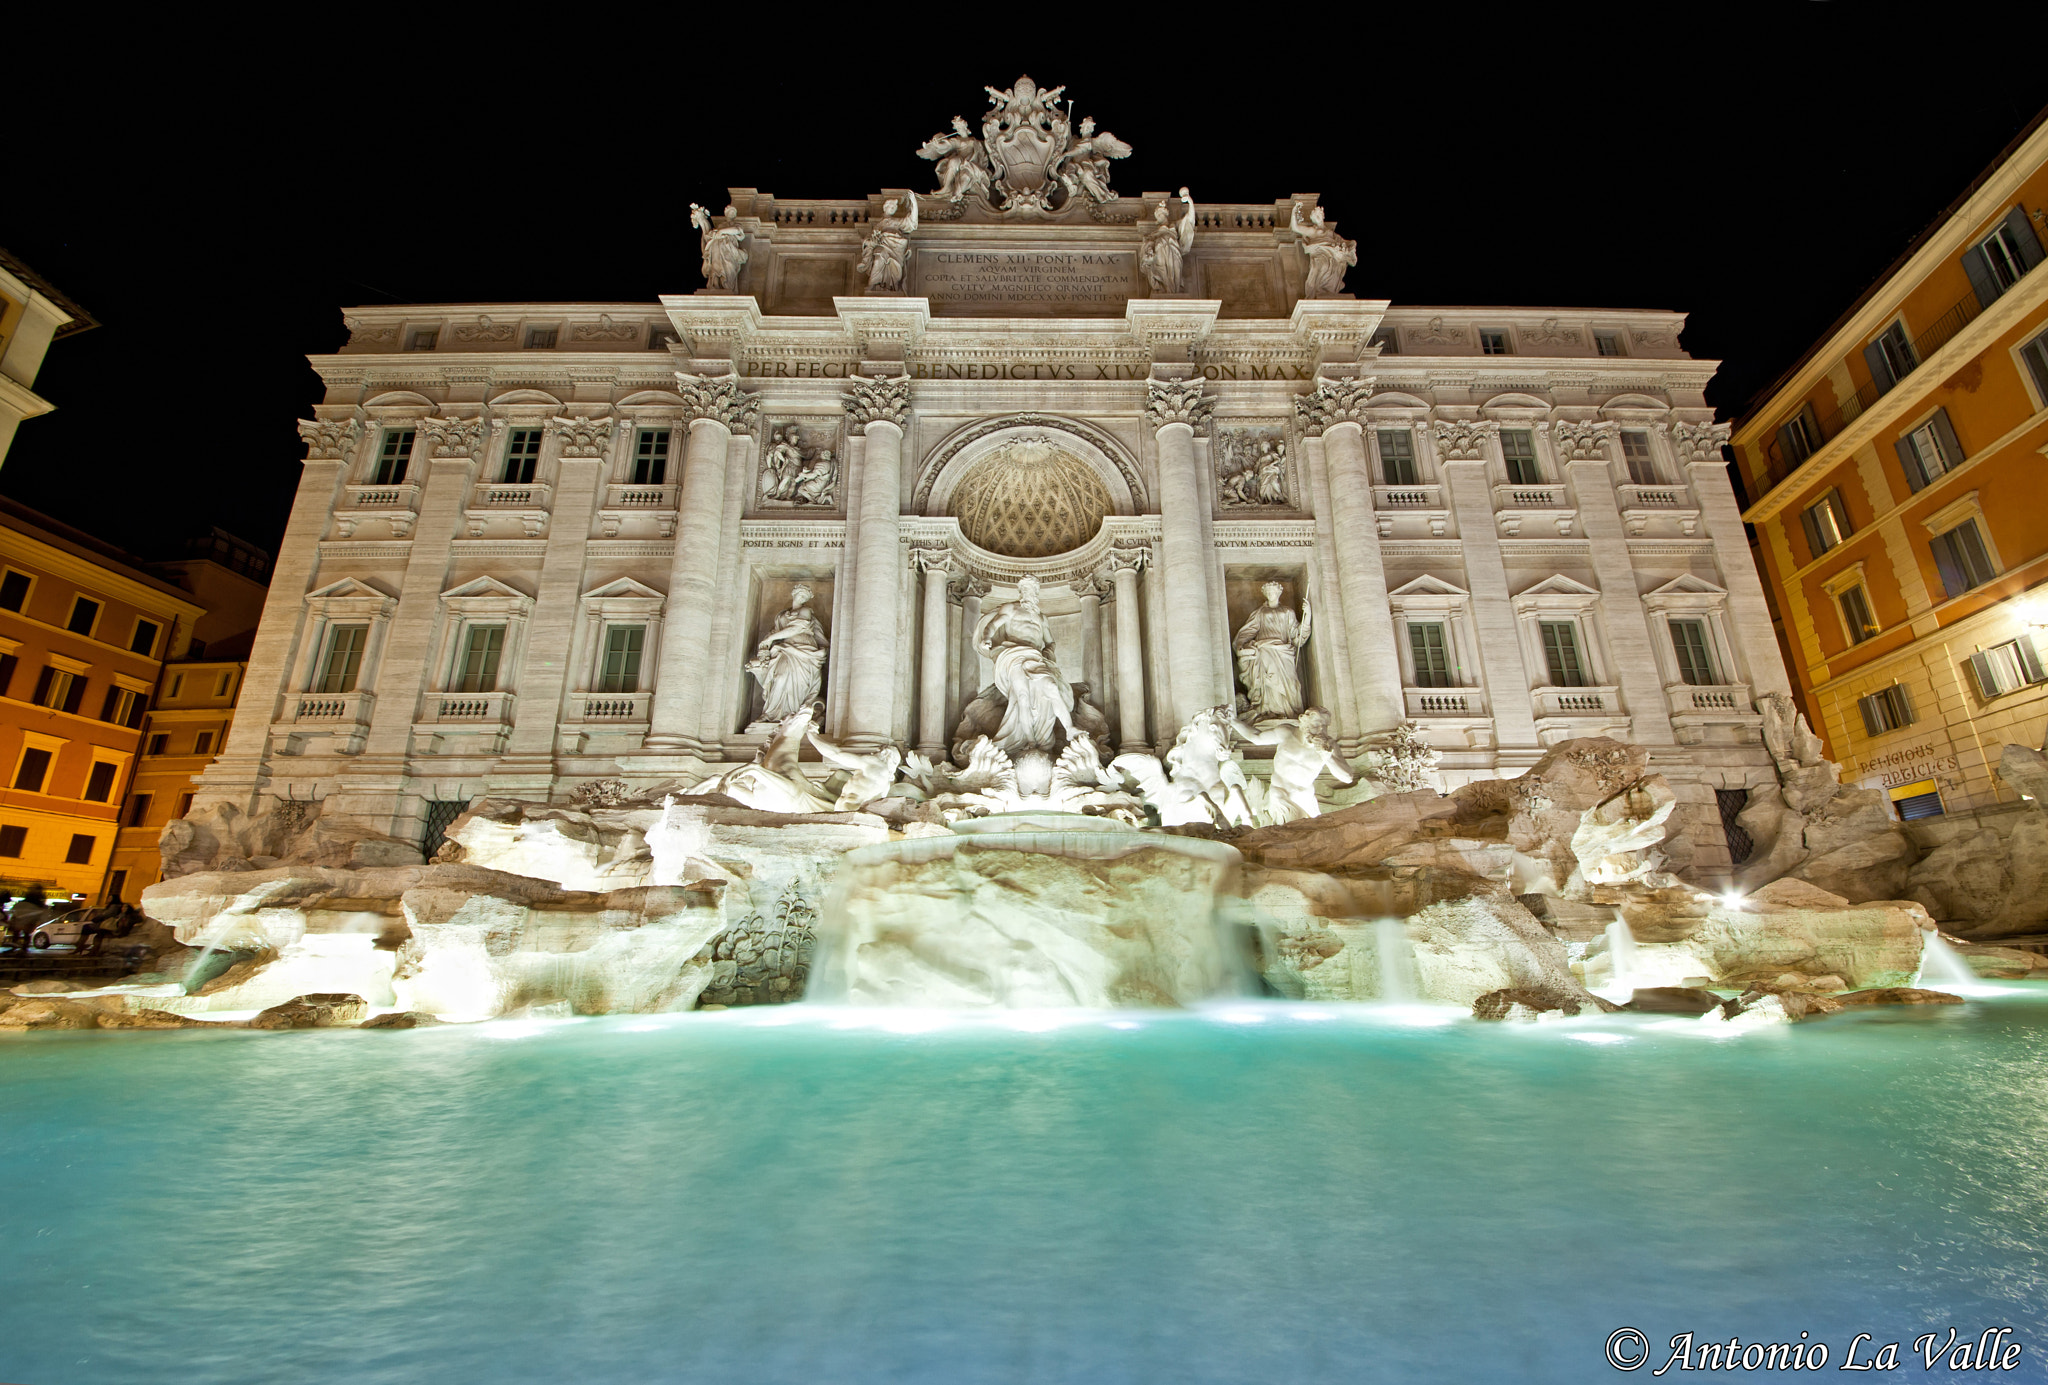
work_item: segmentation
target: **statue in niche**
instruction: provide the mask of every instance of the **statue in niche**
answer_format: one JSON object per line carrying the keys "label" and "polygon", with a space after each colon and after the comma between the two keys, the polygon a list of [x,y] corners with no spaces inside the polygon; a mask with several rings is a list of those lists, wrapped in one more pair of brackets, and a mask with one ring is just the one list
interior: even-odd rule
{"label": "statue in niche", "polygon": [[1315,787],[1317,779],[1326,771],[1342,785],[1356,784],[1358,776],[1338,754],[1334,739],[1329,734],[1331,715],[1327,709],[1313,706],[1304,708],[1297,720],[1276,722],[1260,730],[1238,720],[1233,723],[1233,732],[1247,742],[1275,747],[1264,809],[1259,815],[1260,825],[1276,825],[1322,814]]}
{"label": "statue in niche", "polygon": [[798,506],[830,507],[836,503],[837,460],[830,448],[805,452],[799,425],[792,423],[772,432],[773,441],[764,454],[761,478],[762,500]]}
{"label": "statue in niche", "polygon": [[1153,225],[1146,230],[1139,254],[1139,263],[1155,295],[1181,293],[1183,289],[1184,257],[1191,246],[1194,233],[1195,214],[1188,187],[1181,187],[1178,194],[1184,208],[1179,218],[1170,218],[1167,200],[1162,200],[1155,209]]}
{"label": "statue in niche", "polygon": [[1286,444],[1284,440],[1225,434],[1217,442],[1218,458],[1219,496],[1224,507],[1239,507],[1288,504],[1285,477]]}
{"label": "statue in niche", "polygon": [[821,623],[810,605],[814,594],[809,586],[799,582],[791,592],[790,606],[776,617],[770,629],[757,645],[754,657],[744,667],[760,686],[763,702],[762,721],[780,723],[816,702],[822,685],[822,670],[827,654],[827,639]]}
{"label": "statue in niche", "polygon": [[868,276],[868,291],[872,294],[894,294],[903,291],[905,266],[909,237],[918,229],[919,213],[917,198],[912,194],[907,215],[899,216],[900,199],[889,199],[884,205],[884,216],[878,221],[864,241],[856,268]]}
{"label": "statue in niche", "polygon": [[982,141],[973,136],[965,119],[956,115],[952,120],[952,130],[935,135],[917,150],[919,157],[936,162],[940,185],[933,196],[945,199],[949,204],[958,205],[970,194],[986,195],[989,185],[987,157]]}
{"label": "statue in niche", "polygon": [[1059,176],[1070,200],[1079,195],[1098,205],[1119,198],[1110,187],[1110,160],[1128,157],[1133,151],[1130,146],[1105,130],[1097,134],[1093,117],[1083,118],[1079,131],[1081,138],[1068,149]]}
{"label": "statue in niche", "polygon": [[1018,600],[1001,604],[981,616],[974,633],[974,647],[994,665],[994,685],[1007,703],[994,742],[1008,754],[1031,749],[1050,751],[1056,746],[1055,731],[1063,731],[1069,739],[1078,734],[1073,715],[1075,695],[1058,668],[1051,629],[1039,606],[1040,583],[1027,574],[1018,580]]}
{"label": "statue in niche", "polygon": [[708,208],[691,202],[691,225],[699,230],[702,259],[701,269],[707,288],[715,292],[736,293],[739,277],[749,258],[744,246],[746,231],[735,223],[737,216],[736,206],[726,206],[722,225],[714,226]]}
{"label": "statue in niche", "polygon": [[1334,297],[1342,293],[1345,271],[1357,263],[1356,242],[1339,236],[1333,225],[1326,224],[1324,208],[1315,207],[1304,222],[1301,203],[1292,205],[1290,228],[1309,260],[1303,296],[1310,299]]}
{"label": "statue in niche", "polygon": [[1241,679],[1251,703],[1251,720],[1258,722],[1295,718],[1302,711],[1304,698],[1299,668],[1299,652],[1310,636],[1312,614],[1308,599],[1304,595],[1300,617],[1279,604],[1284,588],[1280,582],[1270,581],[1261,585],[1266,604],[1254,611],[1233,638]]}

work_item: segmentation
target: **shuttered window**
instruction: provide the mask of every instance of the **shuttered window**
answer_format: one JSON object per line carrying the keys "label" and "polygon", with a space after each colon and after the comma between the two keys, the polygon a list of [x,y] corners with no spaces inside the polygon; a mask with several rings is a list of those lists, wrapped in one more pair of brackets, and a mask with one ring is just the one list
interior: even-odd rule
{"label": "shuttered window", "polygon": [[2048,332],[2028,342],[2020,348],[2020,356],[2032,378],[2037,394],[2044,406],[2048,406]]}
{"label": "shuttered window", "polygon": [[1414,687],[1438,688],[1455,686],[1451,674],[1443,623],[1435,622],[1409,622],[1408,629],[1415,676]]}
{"label": "shuttered window", "polygon": [[1412,434],[1409,430],[1379,430],[1378,436],[1384,485],[1416,485],[1418,480]]}
{"label": "shuttered window", "polygon": [[608,693],[632,693],[638,691],[645,632],[645,627],[640,625],[619,625],[607,627],[603,659],[598,691]]}
{"label": "shuttered window", "polygon": [[1819,501],[1802,512],[1801,518],[1811,557],[1816,558],[1844,541],[1853,532],[1843,497],[1838,488],[1830,488]]}
{"label": "shuttered window", "polygon": [[503,482],[510,484],[527,484],[535,480],[542,439],[542,429],[511,429],[508,442]]}
{"label": "shuttered window", "polygon": [[376,469],[372,479],[374,485],[393,485],[402,483],[406,478],[411,454],[416,437],[416,429],[389,429],[384,432]]}
{"label": "shuttered window", "polygon": [[356,688],[362,658],[367,641],[368,626],[359,625],[338,625],[331,627],[327,647],[320,674],[312,691],[323,694],[337,694],[353,692]]}
{"label": "shuttered window", "polygon": [[1860,584],[1844,589],[1837,598],[1849,640],[1853,644],[1863,642],[1879,632],[1864,589]]}
{"label": "shuttered window", "polygon": [[1864,349],[1866,364],[1880,392],[1886,391],[1913,371],[1919,363],[1917,354],[1907,334],[1902,320],[1896,320]]}
{"label": "shuttered window", "polygon": [[1936,782],[1930,779],[1899,787],[1892,791],[1893,804],[1899,818],[1906,821],[1944,815],[1944,810]]}
{"label": "shuttered window", "polygon": [[1862,715],[1867,735],[1873,737],[1909,725],[1915,719],[1912,706],[1903,687],[1895,684],[1859,700],[1858,707]]}
{"label": "shuttered window", "polygon": [[2043,258],[2042,248],[2024,207],[2012,207],[1995,230],[1963,255],[1962,262],[1980,306],[1986,307],[2014,285]]}
{"label": "shuttered window", "polygon": [[2048,680],[2038,648],[2029,637],[2023,636],[1971,655],[1968,660],[1981,697],[1987,700]]}
{"label": "shuttered window", "polygon": [[1964,454],[1946,409],[1942,408],[1926,421],[1896,440],[1894,445],[1910,488],[1917,491],[1965,461]]}
{"label": "shuttered window", "polygon": [[1545,622],[1539,625],[1550,685],[1554,687],[1578,687],[1587,685],[1579,644],[1576,624],[1570,621]]}
{"label": "shuttered window", "polygon": [[1705,622],[1695,619],[1675,619],[1668,622],[1681,679],[1689,685],[1711,685],[1718,682],[1708,650]]}
{"label": "shuttered window", "polygon": [[1809,403],[1778,429],[1778,438],[1782,462],[1788,466],[1796,466],[1820,448],[1823,441],[1813,406]]}
{"label": "shuttered window", "polygon": [[467,629],[454,692],[496,692],[506,627],[502,625],[474,625]]}
{"label": "shuttered window", "polygon": [[1976,520],[1971,519],[1934,538],[1930,545],[1948,597],[1955,597],[1987,582],[1997,575],[1988,553]]}

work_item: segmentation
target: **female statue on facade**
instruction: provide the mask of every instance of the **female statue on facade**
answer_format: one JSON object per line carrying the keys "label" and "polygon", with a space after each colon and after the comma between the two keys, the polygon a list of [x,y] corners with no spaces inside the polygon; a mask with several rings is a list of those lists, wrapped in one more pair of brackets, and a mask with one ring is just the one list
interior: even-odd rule
{"label": "female statue on facade", "polygon": [[1054,729],[1062,729],[1070,740],[1077,734],[1073,718],[1074,694],[1057,665],[1050,626],[1039,608],[1040,584],[1029,574],[1018,579],[1018,600],[1002,604],[981,617],[974,634],[974,647],[994,665],[994,684],[1007,701],[996,743],[1009,755],[1031,749],[1050,751],[1055,744]]}
{"label": "female statue on facade", "polygon": [[884,205],[884,214],[864,241],[856,269],[868,275],[868,290],[870,294],[902,293],[909,236],[917,230],[919,222],[917,198],[912,195],[907,216],[897,216],[900,199],[889,199]]}
{"label": "female statue on facade", "polygon": [[1250,616],[1232,640],[1241,676],[1251,704],[1251,719],[1255,722],[1293,718],[1299,714],[1305,702],[1299,669],[1299,651],[1310,636],[1311,610],[1305,596],[1300,617],[1279,604],[1284,588],[1280,582],[1267,582],[1261,587],[1266,602]]}
{"label": "female statue on facade", "polygon": [[1275,505],[1285,504],[1287,499],[1284,476],[1286,443],[1262,442],[1257,467],[1257,491],[1260,504]]}
{"label": "female statue on facade", "polygon": [[1291,230],[1299,239],[1309,262],[1303,296],[1310,299],[1334,297],[1343,292],[1343,281],[1346,270],[1357,263],[1356,242],[1339,236],[1332,225],[1325,225],[1325,210],[1319,206],[1313,209],[1305,223],[1300,202],[1292,206]]}
{"label": "female statue on facade", "polygon": [[972,135],[965,118],[956,115],[952,121],[952,131],[936,134],[918,150],[919,157],[935,161],[940,185],[934,195],[956,206],[970,194],[987,194],[989,174],[983,142]]}
{"label": "female statue on facade", "polygon": [[764,457],[762,475],[762,496],[767,499],[788,499],[804,464],[800,446],[799,426],[793,423],[771,434],[773,440]]}
{"label": "female statue on facade", "polygon": [[771,628],[757,646],[755,656],[744,667],[761,686],[764,722],[781,722],[810,705],[818,698],[828,643],[821,622],[809,607],[814,595],[810,587],[799,582],[792,591],[789,608],[777,616]]}
{"label": "female statue on facade", "polygon": [[1195,213],[1188,188],[1182,187],[1178,193],[1183,205],[1182,216],[1170,220],[1166,201],[1162,200],[1155,209],[1154,224],[1146,230],[1138,260],[1154,294],[1176,294],[1182,292],[1184,256],[1191,247],[1194,231]]}
{"label": "female statue on facade", "polygon": [[691,225],[699,230],[702,257],[701,270],[707,287],[715,292],[736,293],[740,274],[748,261],[748,255],[743,246],[746,236],[744,229],[734,224],[737,215],[736,206],[727,205],[722,226],[714,226],[708,209],[698,204],[691,203]]}

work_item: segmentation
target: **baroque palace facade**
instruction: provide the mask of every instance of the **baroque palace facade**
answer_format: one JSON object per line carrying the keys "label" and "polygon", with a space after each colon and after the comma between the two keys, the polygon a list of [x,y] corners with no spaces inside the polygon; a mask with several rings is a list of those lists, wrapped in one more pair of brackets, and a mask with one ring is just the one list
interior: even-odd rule
{"label": "baroque palace facade", "polygon": [[1356,252],[1308,195],[1242,206],[1110,191],[1110,162],[1130,149],[1024,81],[918,151],[937,164],[938,193],[800,202],[737,188],[723,216],[694,208],[709,288],[648,303],[499,303],[349,309],[347,345],[313,361],[327,392],[302,431],[309,449],[227,750],[205,773],[198,802],[247,814],[317,799],[322,814],[430,847],[447,816],[477,794],[560,800],[591,779],[694,782],[756,755],[778,715],[798,701],[822,703],[822,734],[855,751],[890,745],[956,759],[971,706],[992,675],[976,624],[1033,576],[1060,670],[1114,750],[1162,750],[1196,712],[1247,696],[1262,605],[1298,649],[1299,700],[1326,707],[1345,755],[1411,720],[1440,752],[1446,783],[1517,773],[1565,738],[1607,734],[1642,743],[1677,788],[1697,868],[1726,868],[1722,825],[1749,788],[1775,784],[1756,699],[1788,685],[1703,390],[1715,368],[1680,349],[1681,314],[1657,311],[1397,307],[1342,291]]}

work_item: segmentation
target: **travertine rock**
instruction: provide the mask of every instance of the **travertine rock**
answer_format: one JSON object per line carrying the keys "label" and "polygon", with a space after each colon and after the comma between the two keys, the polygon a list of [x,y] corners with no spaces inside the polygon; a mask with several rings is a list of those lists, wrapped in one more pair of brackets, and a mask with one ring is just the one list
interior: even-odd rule
{"label": "travertine rock", "polygon": [[0,1029],[56,1029],[71,1030],[97,1028],[102,1014],[98,1008],[59,998],[31,998],[20,1000],[0,1011]]}
{"label": "travertine rock", "polygon": [[1760,912],[1756,906],[1760,893],[1750,896],[1742,910],[1717,907],[1685,943],[1716,980],[1732,984],[1777,980],[1789,973],[1807,978],[1834,976],[1858,987],[1907,985],[1917,976],[1929,921],[1921,907],[1906,901],[1884,901],[1849,907],[1799,907],[1782,898],[1766,899]]}
{"label": "travertine rock", "polygon": [[1514,900],[1501,897],[1474,896],[1429,905],[1405,921],[1405,931],[1412,945],[1418,996],[1424,1000],[1468,1006],[1488,992],[1507,989],[1528,989],[1577,998],[1583,1006],[1598,1004],[1571,972],[1566,949],[1535,917]]}
{"label": "travertine rock", "polygon": [[1472,1004],[1473,1019],[1484,1021],[1531,1022],[1550,1016],[1575,1017],[1583,1009],[1599,1008],[1590,1001],[1569,993],[1532,988],[1504,988],[1477,997]]}
{"label": "travertine rock", "polygon": [[265,1009],[248,1022],[248,1027],[265,1030],[344,1027],[357,1025],[367,1018],[370,1006],[360,995],[335,993],[318,993],[299,996],[285,1003]]}
{"label": "travertine rock", "polygon": [[2048,806],[2048,754],[2020,743],[2007,743],[2002,751],[1998,769],[2000,779],[2037,806]]}
{"label": "travertine rock", "polygon": [[200,1019],[155,1008],[142,1008],[134,1010],[101,1012],[97,1026],[103,1029],[164,1029],[241,1027],[240,1025]]}
{"label": "travertine rock", "polygon": [[408,1029],[437,1026],[444,1022],[437,1017],[423,1012],[408,1011],[387,1013],[367,1020],[356,1027],[363,1029]]}
{"label": "travertine rock", "polygon": [[1632,999],[1622,1008],[1636,1012],[1693,1015],[1703,1014],[1720,1006],[1723,999],[1709,990],[1679,986],[1638,988],[1633,991]]}
{"label": "travertine rock", "polygon": [[2037,931],[2048,918],[2048,811],[2030,810],[2018,816],[2005,836],[1989,827],[1938,846],[1910,870],[1903,894],[1916,900],[1953,931],[1989,937]]}
{"label": "travertine rock", "polygon": [[1836,1004],[1843,1008],[1860,1008],[1880,1006],[1899,1005],[1965,1004],[1963,997],[1943,992],[1919,988],[1901,986],[1877,988],[1845,992],[1834,998]]}
{"label": "travertine rock", "polygon": [[1877,790],[1843,790],[1807,816],[1803,839],[1809,855],[1792,873],[1855,902],[1900,898],[1905,892],[1908,872],[1919,852],[1899,825],[1884,794]]}

